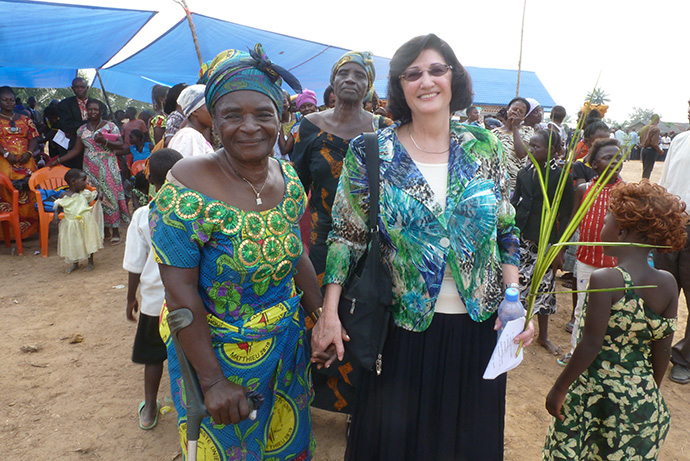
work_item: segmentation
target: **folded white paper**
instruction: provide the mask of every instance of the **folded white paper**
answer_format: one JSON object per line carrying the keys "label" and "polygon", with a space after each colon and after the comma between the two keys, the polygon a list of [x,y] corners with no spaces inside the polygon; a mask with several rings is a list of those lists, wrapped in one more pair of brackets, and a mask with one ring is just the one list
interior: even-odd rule
{"label": "folded white paper", "polygon": [[52,140],[54,142],[65,149],[68,149],[69,144],[69,140],[66,136],[64,132],[62,130],[58,130],[54,136]]}
{"label": "folded white paper", "polygon": [[523,331],[525,319],[523,318],[513,320],[508,322],[502,332],[486,369],[483,376],[484,380],[491,380],[504,373],[517,367],[523,361],[523,351],[521,348],[518,355],[517,352],[519,345],[514,343],[514,338]]}

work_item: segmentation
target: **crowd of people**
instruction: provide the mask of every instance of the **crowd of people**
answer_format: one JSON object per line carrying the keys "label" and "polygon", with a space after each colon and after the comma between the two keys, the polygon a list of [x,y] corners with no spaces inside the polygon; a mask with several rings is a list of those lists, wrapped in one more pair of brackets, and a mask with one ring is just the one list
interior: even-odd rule
{"label": "crowd of people", "polygon": [[[97,250],[123,242],[121,229],[128,224],[123,268],[129,272],[126,318],[138,322],[132,360],[144,365],[144,398],[137,410],[141,429],[150,430],[157,425],[159,387],[166,359],[183,447],[186,440],[187,402],[180,364],[166,321],[169,312],[188,307],[195,317],[178,339],[198,375],[209,417],[202,422],[203,442],[224,459],[312,459],[315,447],[310,406],[350,414],[346,460],[503,459],[506,374],[489,381],[482,377],[497,341],[497,310],[507,288],[519,288],[524,303],[532,284],[541,238],[555,244],[585,203],[588,207],[572,241],[602,243],[563,250],[541,281],[535,304],[536,326],[530,320],[514,341],[528,346],[533,340],[554,355],[565,368],[546,398],[547,411],[554,417],[544,447],[544,459],[656,459],[669,428],[669,414],[658,388],[671,359],[673,382],[690,383],[690,331],[671,351],[680,288],[688,286],[683,270],[688,246],[687,185],[669,165],[690,161],[686,132],[674,137],[661,133],[657,114],[640,132],[609,129],[596,110],[580,113],[577,130],[566,130],[564,107],[553,106],[549,123],[538,100],[518,96],[493,115],[472,104],[472,79],[447,43],[431,33],[403,43],[390,62],[386,99],[381,101],[373,85],[377,74],[370,51],[349,51],[333,64],[321,107],[316,94],[270,60],[259,43],[250,51],[226,50],[200,68],[198,83],[152,87],[152,110],[139,113],[132,107],[110,114],[104,103],[88,96],[88,83],[79,77],[72,82],[73,96],[47,106],[41,115],[34,99],[23,107],[10,87],[0,87],[0,170],[19,189],[22,239],[37,230],[37,212],[27,182],[38,167],[67,166],[66,187],[54,204],[54,221],[59,222],[58,253],[75,271],[83,259],[92,271]],[[391,321],[377,370],[365,370],[345,355],[350,338],[337,312],[341,292],[367,251],[372,226],[380,233],[381,263],[390,271],[392,286]],[[567,273],[574,288],[570,350],[564,354],[548,337],[549,318],[557,309],[555,284],[559,269]],[[372,225],[365,133],[376,133],[380,159],[378,222]],[[645,167],[640,183],[625,184],[618,174],[624,157],[639,154]],[[555,199],[561,175],[567,175],[553,228],[544,232],[543,207]],[[668,156],[661,182],[671,190],[647,181],[657,158]],[[255,420],[250,420],[249,394],[264,396]],[[657,246],[651,265],[648,246],[605,246],[609,241]],[[69,140],[68,146],[55,140],[60,130]],[[598,188],[597,178],[608,174],[607,182]]]}

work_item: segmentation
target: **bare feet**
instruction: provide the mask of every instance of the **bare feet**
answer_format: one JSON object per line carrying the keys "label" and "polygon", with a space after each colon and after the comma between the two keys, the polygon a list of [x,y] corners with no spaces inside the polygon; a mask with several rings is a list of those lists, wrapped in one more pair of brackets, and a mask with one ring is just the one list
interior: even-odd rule
{"label": "bare feet", "polygon": [[555,356],[560,356],[562,353],[561,349],[550,341],[550,339],[537,338],[536,341],[539,344],[543,347],[550,353]]}
{"label": "bare feet", "polygon": [[75,262],[71,267],[66,270],[66,273],[71,273],[78,269],[79,265],[78,262]]}

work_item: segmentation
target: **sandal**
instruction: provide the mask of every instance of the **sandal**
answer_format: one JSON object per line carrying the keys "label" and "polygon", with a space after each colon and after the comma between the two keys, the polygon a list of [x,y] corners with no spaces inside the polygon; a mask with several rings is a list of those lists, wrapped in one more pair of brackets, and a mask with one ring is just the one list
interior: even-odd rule
{"label": "sandal", "polygon": [[121,241],[121,237],[112,237],[110,240],[110,244],[111,246],[115,246],[119,244]]}
{"label": "sandal", "polygon": [[565,354],[562,357],[557,360],[557,363],[562,366],[566,366],[571,358],[572,356],[573,355],[569,352]]}
{"label": "sandal", "polygon": [[142,420],[141,412],[144,407],[146,402],[142,401],[138,407],[138,411],[139,425],[142,430],[150,430],[154,428],[157,424],[158,417],[160,410],[160,404],[157,400],[156,402],[157,407],[156,410],[156,414],[155,418],[153,422],[150,426],[144,426]]}
{"label": "sandal", "polygon": [[669,379],[674,382],[680,384],[686,384],[690,383],[690,369],[680,365],[675,364],[672,369],[670,375]]}

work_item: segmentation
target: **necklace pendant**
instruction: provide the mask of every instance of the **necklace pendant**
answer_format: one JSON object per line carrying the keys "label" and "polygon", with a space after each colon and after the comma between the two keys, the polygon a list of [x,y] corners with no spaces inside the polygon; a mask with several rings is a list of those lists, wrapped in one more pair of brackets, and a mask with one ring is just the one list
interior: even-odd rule
{"label": "necklace pendant", "polygon": [[256,200],[256,204],[259,205],[263,204],[262,203],[262,199],[261,198],[257,196]]}

